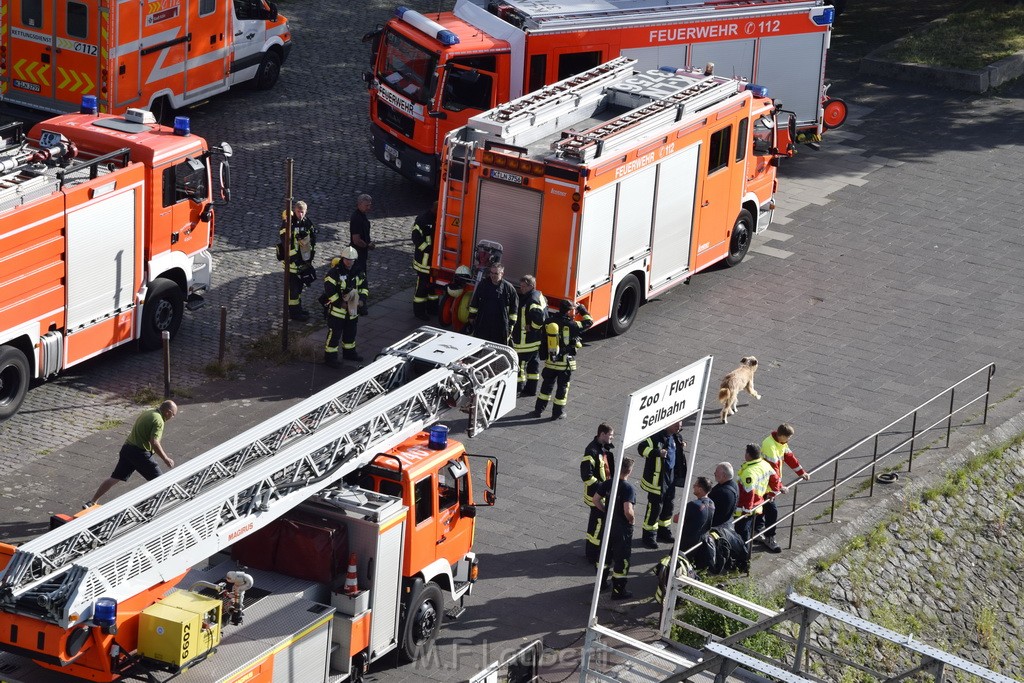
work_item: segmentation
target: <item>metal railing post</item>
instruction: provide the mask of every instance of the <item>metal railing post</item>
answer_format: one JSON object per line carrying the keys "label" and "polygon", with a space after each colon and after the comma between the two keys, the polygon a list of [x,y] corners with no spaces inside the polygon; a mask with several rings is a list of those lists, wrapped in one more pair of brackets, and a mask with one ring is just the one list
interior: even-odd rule
{"label": "metal railing post", "polygon": [[870,478],[869,497],[873,497],[873,491],[876,474],[876,469],[878,453],[878,434],[876,434],[874,438],[873,455]]}
{"label": "metal railing post", "polygon": [[916,437],[916,425],[918,412],[916,409],[913,414],[912,423],[912,434],[910,444],[910,449],[908,461],[908,467],[907,471],[908,473],[912,471],[912,466],[914,454],[914,444]]}
{"label": "metal railing post", "polygon": [[832,490],[830,513],[830,522],[834,522],[836,505],[836,490],[838,478],[838,467],[839,461],[835,460]]}
{"label": "metal railing post", "polygon": [[950,389],[950,398],[949,413],[947,423],[947,430],[945,446],[948,448],[950,443],[952,419],[955,397],[955,387]]}
{"label": "metal railing post", "polygon": [[789,534],[789,541],[787,549],[792,549],[793,543],[795,524],[795,515],[797,504],[797,495],[799,486],[792,486],[792,501]]}
{"label": "metal railing post", "polygon": [[987,424],[987,416],[989,404],[991,384],[991,380],[995,372],[995,365],[993,362],[989,367],[989,371],[987,375],[985,398],[985,402],[983,420],[983,424]]}

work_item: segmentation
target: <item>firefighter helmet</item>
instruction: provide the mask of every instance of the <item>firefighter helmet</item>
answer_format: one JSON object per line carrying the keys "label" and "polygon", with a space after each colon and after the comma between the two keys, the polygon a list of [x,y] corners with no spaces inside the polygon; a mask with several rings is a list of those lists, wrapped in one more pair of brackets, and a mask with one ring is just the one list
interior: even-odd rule
{"label": "firefighter helmet", "polygon": [[355,260],[358,258],[358,254],[355,248],[351,246],[347,246],[341,250],[341,258],[346,259]]}

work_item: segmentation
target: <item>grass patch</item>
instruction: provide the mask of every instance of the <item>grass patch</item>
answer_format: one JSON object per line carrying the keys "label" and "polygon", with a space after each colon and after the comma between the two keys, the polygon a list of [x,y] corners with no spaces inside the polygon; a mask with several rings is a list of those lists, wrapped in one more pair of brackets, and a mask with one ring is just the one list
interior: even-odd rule
{"label": "grass patch", "polygon": [[147,385],[138,388],[128,396],[129,400],[139,405],[155,405],[163,401],[163,395],[162,391],[158,391]]}
{"label": "grass patch", "polygon": [[236,364],[230,361],[213,361],[205,366],[203,370],[206,375],[212,379],[226,379],[235,376],[237,368]]}
{"label": "grass patch", "polygon": [[306,332],[289,332],[289,347],[287,351],[282,349],[280,331],[272,331],[251,342],[245,352],[246,359],[251,362],[261,361],[279,364],[283,364],[297,360],[306,361],[315,361],[323,352],[323,337],[312,339],[306,336]]}
{"label": "grass patch", "polygon": [[1024,49],[1024,4],[993,3],[989,0],[975,0],[966,4],[963,9],[948,16],[946,21],[933,24],[929,29],[910,35],[886,55],[890,59],[919,64],[968,69],[979,69]]}
{"label": "grass patch", "polygon": [[106,419],[98,423],[97,428],[99,430],[110,430],[115,429],[119,427],[123,424],[123,421],[118,419]]}
{"label": "grass patch", "polygon": [[[743,630],[748,627],[739,620],[684,600],[683,605],[676,611],[676,617],[681,621],[723,638]],[[790,653],[790,649],[780,638],[770,631],[765,631],[754,635],[742,641],[744,647],[776,660],[782,659]],[[726,591],[741,598],[777,610],[781,605],[780,598],[763,593],[750,582],[741,582],[725,586]],[[756,621],[760,615],[716,596],[709,595],[695,588],[687,587],[685,592],[713,605],[724,609],[750,621]],[[705,641],[704,637],[676,626],[673,630],[673,639],[693,647],[702,647]]]}

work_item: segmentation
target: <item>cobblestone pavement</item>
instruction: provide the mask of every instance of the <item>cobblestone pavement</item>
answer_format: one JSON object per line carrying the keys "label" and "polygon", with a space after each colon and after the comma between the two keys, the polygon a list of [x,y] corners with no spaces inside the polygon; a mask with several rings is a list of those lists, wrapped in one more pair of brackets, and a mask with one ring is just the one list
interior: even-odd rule
{"label": "cobblestone pavement", "polygon": [[[568,421],[550,424],[529,419],[527,405],[471,443],[472,451],[499,455],[502,473],[499,506],[481,513],[477,538],[483,576],[463,618],[444,627],[436,659],[402,668],[383,661],[376,681],[457,680],[532,638],[543,637],[552,657],[550,681],[572,670],[590,599],[589,571],[582,559],[583,511],[577,471],[579,453],[602,418],[618,424],[628,392],[707,354],[714,354],[716,378],[751,352],[763,362],[756,379],[763,401],[742,401],[737,417],[724,427],[709,412],[696,461],[701,474],[723,459],[737,461],[744,443],[758,441],[782,419],[797,424],[794,448],[810,468],[989,362],[998,363],[992,391],[1002,413],[1020,412],[1024,374],[1018,356],[1024,332],[1024,287],[1018,273],[1024,252],[1019,169],[1024,166],[1024,85],[981,99],[905,85],[881,86],[843,80],[834,91],[856,104],[849,125],[827,137],[820,152],[808,150],[782,164],[777,225],[757,239],[748,259],[736,269],[714,269],[647,304],[629,334],[607,339],[592,334],[572,384]],[[327,232],[322,254],[341,246],[355,194],[366,190],[377,198],[373,221],[382,248],[374,253],[370,276],[375,285],[371,318],[360,323],[364,354],[413,328],[406,289],[411,283],[407,234],[413,216],[431,199],[374,162],[366,144],[365,93],[359,75],[367,60],[357,36],[387,14],[383,2],[318,4],[300,0],[281,7],[293,19],[298,43],[277,88],[267,94],[239,89],[193,113],[193,131],[234,145],[234,203],[218,214],[217,281],[207,309],[187,319],[174,346],[175,385],[182,388],[182,412],[165,439],[172,455],[188,459],[329,382],[321,365],[245,363],[235,380],[208,383],[202,368],[217,356],[217,308],[228,306],[231,353],[239,357],[244,343],[268,338],[278,307],[278,273],[272,247],[284,187],[283,158],[296,158],[296,195],[311,202],[311,215]],[[5,539],[22,540],[39,532],[49,512],[68,509],[106,474],[129,421],[139,408],[129,397],[141,387],[161,387],[159,357],[125,350],[108,354],[31,393],[21,414],[0,428],[0,528]],[[599,618],[626,627],[646,623],[654,611],[649,601],[600,609]],[[633,567],[641,574],[665,553],[637,549]],[[653,589],[650,576],[634,580],[639,596]]]}

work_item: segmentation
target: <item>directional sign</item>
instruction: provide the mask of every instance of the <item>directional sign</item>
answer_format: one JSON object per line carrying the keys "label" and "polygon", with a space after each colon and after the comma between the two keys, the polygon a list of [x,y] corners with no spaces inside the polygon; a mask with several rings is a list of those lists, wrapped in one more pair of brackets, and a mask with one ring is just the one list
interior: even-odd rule
{"label": "directional sign", "polygon": [[712,357],[708,356],[657,381],[630,395],[622,443],[626,446],[634,444],[664,428],[668,424],[681,420],[700,410],[707,375],[710,371]]}

